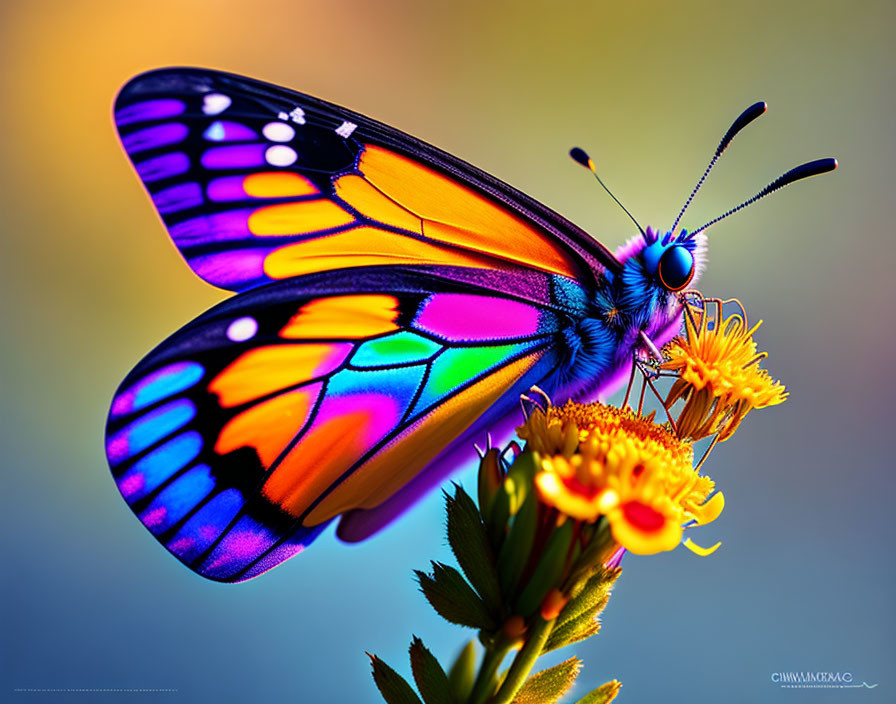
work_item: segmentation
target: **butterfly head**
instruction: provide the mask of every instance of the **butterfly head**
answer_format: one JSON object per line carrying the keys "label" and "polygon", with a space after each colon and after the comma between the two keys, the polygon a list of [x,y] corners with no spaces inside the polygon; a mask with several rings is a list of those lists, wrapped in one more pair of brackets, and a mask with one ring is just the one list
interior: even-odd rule
{"label": "butterfly head", "polygon": [[662,235],[648,226],[644,235],[646,243],[641,255],[647,273],[656,278],[665,289],[671,292],[680,291],[690,284],[698,270],[699,243],[695,233],[690,233],[686,230],[681,230],[676,236],[670,231]]}

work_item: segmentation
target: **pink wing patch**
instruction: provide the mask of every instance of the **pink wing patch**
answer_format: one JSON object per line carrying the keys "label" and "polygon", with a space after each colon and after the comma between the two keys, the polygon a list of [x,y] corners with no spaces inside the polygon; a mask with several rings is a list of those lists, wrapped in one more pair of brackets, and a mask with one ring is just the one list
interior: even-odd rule
{"label": "pink wing patch", "polygon": [[532,306],[512,300],[496,298],[485,299],[481,296],[457,293],[440,293],[432,296],[425,302],[415,321],[415,327],[451,341],[478,341],[519,338],[537,334],[539,325],[539,311]]}

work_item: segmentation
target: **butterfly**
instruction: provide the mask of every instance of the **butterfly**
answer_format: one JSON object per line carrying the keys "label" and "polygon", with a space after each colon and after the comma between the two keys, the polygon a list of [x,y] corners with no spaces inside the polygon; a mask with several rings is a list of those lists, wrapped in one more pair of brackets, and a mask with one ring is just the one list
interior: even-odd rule
{"label": "butterfly", "polygon": [[[178,250],[195,273],[214,286],[238,293],[195,319],[155,348],[128,374],[113,397],[106,430],[106,453],[117,487],[128,505],[160,543],[191,570],[216,581],[239,582],[256,576],[305,549],[330,522],[340,516],[339,536],[358,541],[377,530],[445,476],[478,433],[513,422],[521,393],[536,385],[557,399],[592,396],[613,386],[629,372],[636,355],[653,354],[681,329],[680,292],[700,275],[706,246],[705,228],[660,232],[648,227],[614,253],[552,210],[471,165],[400,131],[325,101],[249,78],[206,69],[174,68],[153,71],[133,78],[118,95],[113,114],[122,144]],[[833,168],[833,160],[819,160],[790,171],[741,207],[794,180]],[[737,119],[718,148],[706,173],[737,132],[766,109],[758,102]],[[573,157],[596,172],[585,152],[573,149]]]}

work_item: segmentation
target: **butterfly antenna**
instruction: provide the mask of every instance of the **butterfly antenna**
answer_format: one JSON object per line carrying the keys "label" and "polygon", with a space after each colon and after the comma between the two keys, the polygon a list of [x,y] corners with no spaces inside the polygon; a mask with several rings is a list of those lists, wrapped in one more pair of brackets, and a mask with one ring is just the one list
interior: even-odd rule
{"label": "butterfly antenna", "polygon": [[691,233],[697,233],[752,204],[760,199],[789,184],[806,178],[835,170],[839,164],[835,158],[825,158],[803,164],[787,172],[771,183],[754,196],[734,208],[715,218],[699,228],[694,229]]}
{"label": "butterfly antenna", "polygon": [[644,230],[633,216],[622,204],[603,182],[598,175],[593,161],[583,149],[576,147],[570,150],[570,155],[575,161],[589,169],[603,188],[610,196],[628,216],[636,226],[641,234],[646,239],[646,235]]}
{"label": "butterfly antenna", "polygon": [[742,112],[740,116],[736,119],[721,140],[711,160],[678,215],[671,229],[674,233],[682,217],[718,160],[728,146],[739,132],[757,118],[767,111],[767,103],[760,101],[755,103]]}

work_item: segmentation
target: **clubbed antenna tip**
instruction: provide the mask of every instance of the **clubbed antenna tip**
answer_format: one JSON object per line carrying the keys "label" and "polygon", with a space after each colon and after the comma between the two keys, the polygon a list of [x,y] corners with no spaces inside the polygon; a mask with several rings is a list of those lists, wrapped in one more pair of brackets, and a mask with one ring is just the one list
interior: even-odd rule
{"label": "clubbed antenna tip", "polygon": [[578,147],[570,149],[570,154],[571,158],[583,166],[593,171],[593,163],[587,153],[582,149]]}
{"label": "clubbed antenna tip", "polygon": [[572,159],[589,169],[603,188],[628,216],[638,229],[642,236],[646,237],[645,232],[638,222],[609,189],[603,182],[598,174],[593,161],[587,153],[579,147],[575,147],[570,150],[570,155]]}
{"label": "clubbed antenna tip", "polygon": [[824,158],[803,164],[792,169],[773,181],[754,196],[702,226],[693,230],[693,232],[700,232],[733,214],[754,203],[760,199],[794,182],[814,176],[830,172],[839,167],[836,158]]}

